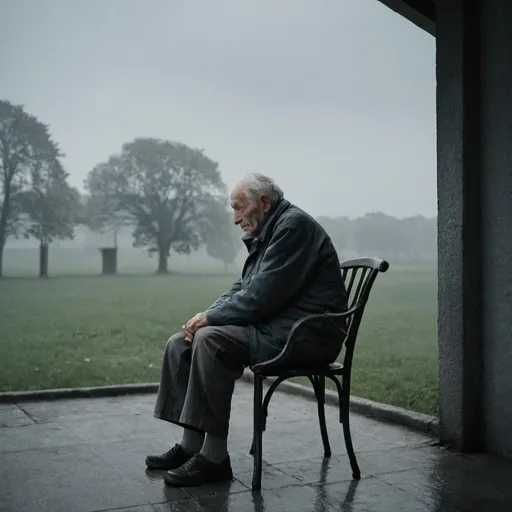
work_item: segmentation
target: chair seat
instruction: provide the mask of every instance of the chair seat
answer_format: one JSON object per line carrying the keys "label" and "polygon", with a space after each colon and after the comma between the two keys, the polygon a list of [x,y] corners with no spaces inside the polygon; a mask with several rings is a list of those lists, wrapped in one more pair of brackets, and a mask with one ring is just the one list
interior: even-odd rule
{"label": "chair seat", "polygon": [[273,366],[258,368],[250,367],[254,374],[255,373],[267,377],[285,377],[287,378],[314,375],[342,375],[344,372],[343,364],[336,362],[330,364],[319,366],[313,366],[309,368],[286,368]]}

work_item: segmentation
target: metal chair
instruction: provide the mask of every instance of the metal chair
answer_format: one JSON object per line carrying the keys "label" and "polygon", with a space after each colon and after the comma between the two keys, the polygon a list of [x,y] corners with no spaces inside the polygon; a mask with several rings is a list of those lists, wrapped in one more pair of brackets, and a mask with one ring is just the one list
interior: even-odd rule
{"label": "metal chair", "polygon": [[[348,296],[348,311],[339,314],[330,313],[310,315],[296,322],[290,331],[287,341],[280,354],[268,361],[251,366],[254,377],[254,419],[253,442],[250,452],[254,458],[254,467],[252,485],[253,490],[261,490],[262,462],[262,439],[266,426],[269,402],[274,392],[281,382],[294,377],[307,377],[311,383],[317,400],[320,429],[325,457],[331,457],[331,452],[325,418],[325,378],[331,379],[335,383],[339,400],[340,422],[343,426],[344,439],[354,478],[360,479],[360,471],[352,444],[349,419],[349,405],[351,372],[354,349],[361,320],[374,282],[379,272],[386,272],[390,266],[387,261],[374,258],[362,258],[345,261],[340,265]],[[318,368],[300,369],[288,369],[295,340],[294,335],[305,322],[329,318],[336,323],[345,338],[344,342],[345,352],[342,362],[335,362]],[[269,377],[276,377],[266,393],[263,397],[263,381]]]}

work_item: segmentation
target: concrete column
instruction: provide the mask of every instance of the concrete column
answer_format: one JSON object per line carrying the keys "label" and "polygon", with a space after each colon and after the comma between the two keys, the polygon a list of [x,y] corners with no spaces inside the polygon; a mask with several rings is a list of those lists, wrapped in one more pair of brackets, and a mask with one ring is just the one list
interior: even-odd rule
{"label": "concrete column", "polygon": [[483,389],[482,345],[483,341],[482,287],[482,244],[480,187],[482,174],[480,132],[480,110],[481,106],[479,12],[465,0],[436,3],[437,75],[438,257],[438,302],[439,396],[441,440],[447,442],[464,451],[478,451],[484,448],[482,407]]}

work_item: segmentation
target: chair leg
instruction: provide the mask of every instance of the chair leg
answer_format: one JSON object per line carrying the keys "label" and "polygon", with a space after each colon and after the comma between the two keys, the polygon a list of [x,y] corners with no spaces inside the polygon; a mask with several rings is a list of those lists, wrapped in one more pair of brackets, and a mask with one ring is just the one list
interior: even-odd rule
{"label": "chair leg", "polygon": [[316,396],[317,400],[319,421],[321,434],[324,450],[324,457],[331,457],[331,451],[327,429],[325,415],[325,376],[317,376],[315,380],[316,380]]}
{"label": "chair leg", "polygon": [[360,479],[361,476],[360,471],[354,451],[351,437],[349,415],[349,393],[348,389],[343,389],[340,398],[341,413],[345,443],[354,479]]}
{"label": "chair leg", "polygon": [[254,459],[254,464],[252,486],[252,491],[257,491],[261,489],[262,468],[262,421],[263,381],[262,377],[255,373],[254,376],[254,403],[253,420],[254,424],[253,437],[253,446],[251,449]]}

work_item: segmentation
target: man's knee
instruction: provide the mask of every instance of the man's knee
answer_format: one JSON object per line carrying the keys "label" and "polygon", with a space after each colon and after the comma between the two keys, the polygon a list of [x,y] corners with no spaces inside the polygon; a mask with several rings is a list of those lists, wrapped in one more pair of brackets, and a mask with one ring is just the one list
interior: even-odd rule
{"label": "man's knee", "polygon": [[209,342],[206,340],[211,340],[214,338],[218,331],[218,327],[212,326],[206,326],[197,330],[194,336],[194,342]]}
{"label": "man's knee", "polygon": [[192,347],[194,353],[208,354],[217,356],[219,350],[237,358],[241,358],[245,360],[248,352],[248,343],[246,330],[242,328],[233,326],[205,326],[197,331],[194,336]]}
{"label": "man's knee", "polygon": [[230,326],[206,326],[196,331],[192,346],[192,360],[204,364],[212,360],[219,363],[227,369],[237,374],[243,371],[243,366],[248,364],[249,354],[249,350],[244,329]]}
{"label": "man's knee", "polygon": [[195,354],[199,353],[204,354],[206,353],[215,354],[219,348],[223,345],[224,340],[219,331],[219,327],[213,326],[206,326],[199,329],[195,333],[192,345],[192,349]]}

